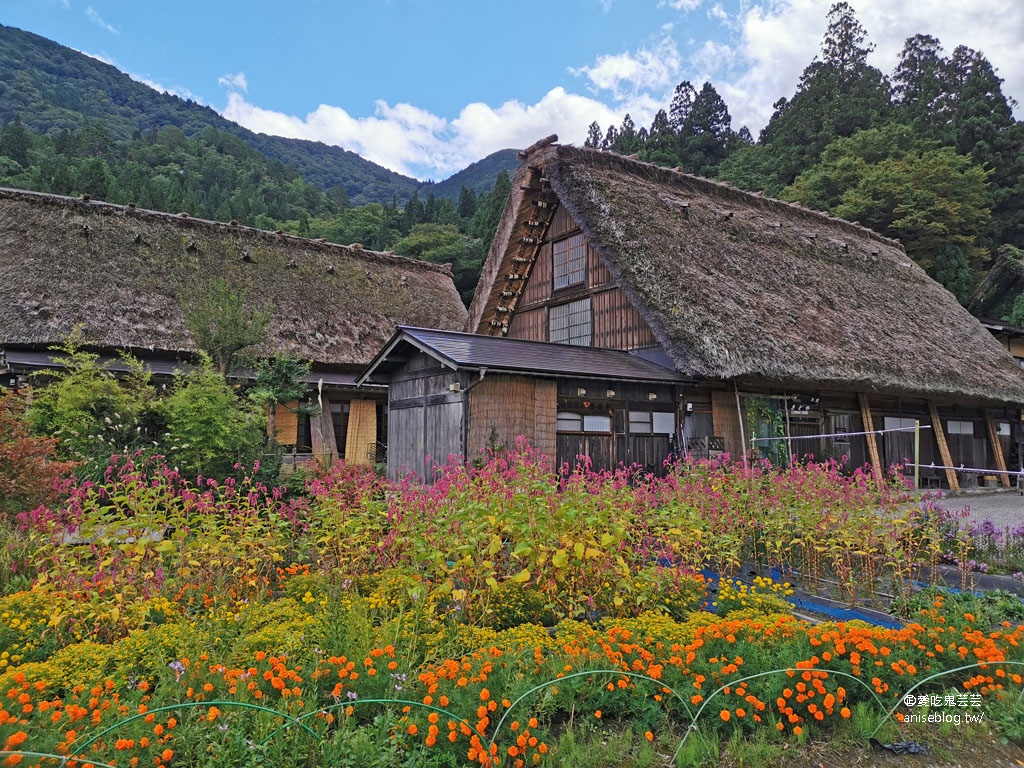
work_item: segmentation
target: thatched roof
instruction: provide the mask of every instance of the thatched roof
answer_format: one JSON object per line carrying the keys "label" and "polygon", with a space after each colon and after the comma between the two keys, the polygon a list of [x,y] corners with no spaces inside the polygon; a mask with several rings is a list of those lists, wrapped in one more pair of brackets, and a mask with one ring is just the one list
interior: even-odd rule
{"label": "thatched roof", "polygon": [[1015,300],[1024,293],[1024,251],[1007,244],[1000,248],[997,256],[984,278],[975,289],[968,304],[968,308],[975,316],[1007,321],[1013,311]]}
{"label": "thatched roof", "polygon": [[682,374],[696,378],[782,386],[825,388],[968,401],[1024,403],[1024,376],[1014,361],[956,299],[909,259],[899,244],[857,225],[707,180],[607,153],[541,142],[526,153],[470,311],[469,328],[481,333],[494,332],[503,288],[499,276],[515,270],[510,258],[521,246],[519,223],[531,213],[531,185],[546,185],[571,214]]}
{"label": "thatched roof", "polygon": [[0,189],[0,344],[41,346],[62,342],[77,324],[83,324],[84,339],[101,347],[157,350],[175,353],[196,351],[182,319],[181,297],[188,297],[198,281],[220,278],[247,297],[256,307],[274,306],[264,355],[283,354],[327,364],[363,366],[389,338],[397,324],[427,325],[446,329],[462,328],[467,316],[447,268],[396,256],[233,225],[67,197]]}

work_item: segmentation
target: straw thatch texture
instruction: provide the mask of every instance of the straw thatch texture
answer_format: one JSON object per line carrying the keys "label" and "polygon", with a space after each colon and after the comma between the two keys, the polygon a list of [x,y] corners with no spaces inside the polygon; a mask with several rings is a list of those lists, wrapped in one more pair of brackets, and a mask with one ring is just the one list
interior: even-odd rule
{"label": "straw thatch texture", "polygon": [[399,323],[450,329],[461,328],[467,316],[447,268],[390,255],[231,225],[58,196],[0,189],[0,344],[47,345],[63,341],[76,324],[83,324],[85,338],[98,346],[191,353],[196,348],[185,327],[179,302],[201,281],[220,278],[244,294],[255,307],[274,306],[264,354],[283,354],[327,364],[361,365],[369,361]]}
{"label": "straw thatch texture", "polygon": [[[1013,360],[954,298],[907,257],[900,245],[853,224],[706,180],[607,153],[562,146],[541,148],[523,162],[540,168],[557,194],[684,375],[752,384],[773,384],[993,402],[1024,402],[1024,376]],[[483,291],[501,290],[485,284]]]}

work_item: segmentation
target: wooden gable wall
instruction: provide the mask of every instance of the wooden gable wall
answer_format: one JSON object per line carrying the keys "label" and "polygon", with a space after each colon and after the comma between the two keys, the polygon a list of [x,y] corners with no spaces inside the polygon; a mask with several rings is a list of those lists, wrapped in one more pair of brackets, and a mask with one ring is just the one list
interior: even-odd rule
{"label": "wooden gable wall", "polygon": [[531,273],[509,324],[508,337],[545,342],[550,340],[548,320],[550,307],[588,297],[591,301],[591,346],[611,349],[630,350],[657,346],[658,342],[647,324],[626,295],[615,283],[612,275],[590,244],[586,242],[586,274],[582,283],[557,290],[553,290],[553,265],[552,244],[579,233],[579,227],[565,208],[560,206],[556,211]]}

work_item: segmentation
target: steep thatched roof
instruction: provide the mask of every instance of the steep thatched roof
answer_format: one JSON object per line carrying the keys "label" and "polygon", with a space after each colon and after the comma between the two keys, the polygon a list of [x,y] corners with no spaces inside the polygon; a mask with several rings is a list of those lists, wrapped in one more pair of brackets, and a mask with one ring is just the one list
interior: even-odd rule
{"label": "steep thatched roof", "polygon": [[469,329],[492,333],[503,282],[497,276],[513,271],[511,253],[520,248],[516,222],[528,215],[531,184],[541,179],[567,208],[682,373],[698,378],[991,402],[1024,402],[1024,376],[1013,360],[954,298],[907,257],[900,245],[853,224],[686,174],[645,164],[610,153],[541,143],[526,154],[470,311]]}
{"label": "steep thatched roof", "polygon": [[996,258],[985,277],[975,289],[968,304],[968,308],[975,316],[1004,320],[1009,319],[1013,310],[1015,301],[1024,293],[1024,251],[1009,245],[1004,245],[1000,249]]}
{"label": "steep thatched roof", "polygon": [[185,327],[180,303],[198,281],[220,278],[245,295],[256,307],[273,306],[268,342],[261,351],[336,365],[360,366],[368,362],[401,323],[449,329],[462,328],[467,314],[446,268],[406,258],[237,226],[72,198],[0,189],[0,344],[45,345],[63,341],[76,324],[84,325],[84,339],[104,347],[190,352],[196,349]]}

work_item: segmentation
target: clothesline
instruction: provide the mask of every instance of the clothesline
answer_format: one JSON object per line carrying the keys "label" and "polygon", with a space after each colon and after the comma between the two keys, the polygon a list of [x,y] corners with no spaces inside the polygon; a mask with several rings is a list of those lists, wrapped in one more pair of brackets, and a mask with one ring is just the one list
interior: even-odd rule
{"label": "clothesline", "polygon": [[931,425],[921,425],[918,427],[905,427],[859,432],[841,432],[829,434],[809,435],[795,435],[788,437],[752,437],[749,442],[762,441],[784,441],[804,439],[834,438],[855,436],[874,435],[881,435],[891,432],[912,432],[918,429],[931,429]]}
{"label": "clothesline", "polygon": [[1012,471],[1004,470],[998,470],[983,468],[970,468],[962,466],[950,466],[930,464],[915,464],[911,462],[904,462],[901,466],[941,470],[952,470],[957,472],[982,474],[989,475],[1005,475],[1017,477],[1024,477],[1024,467],[1019,470]]}

